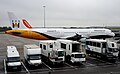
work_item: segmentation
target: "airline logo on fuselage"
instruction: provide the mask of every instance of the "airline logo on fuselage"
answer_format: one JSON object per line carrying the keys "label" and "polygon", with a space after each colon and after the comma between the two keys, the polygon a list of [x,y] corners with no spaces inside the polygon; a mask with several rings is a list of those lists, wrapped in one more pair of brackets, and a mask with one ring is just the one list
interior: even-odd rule
{"label": "airline logo on fuselage", "polygon": [[12,27],[15,28],[19,28],[20,26],[20,20],[12,20]]}

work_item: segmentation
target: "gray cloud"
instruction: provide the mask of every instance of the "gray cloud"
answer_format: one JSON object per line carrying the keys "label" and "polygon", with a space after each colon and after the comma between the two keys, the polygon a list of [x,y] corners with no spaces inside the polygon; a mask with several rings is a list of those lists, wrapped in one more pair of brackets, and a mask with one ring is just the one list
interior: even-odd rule
{"label": "gray cloud", "polygon": [[103,24],[101,25],[107,26],[112,25],[119,26],[120,22],[120,8],[119,10],[120,4],[120,0],[1,0],[0,3],[0,10],[1,8],[0,15],[0,26],[5,25],[9,25],[9,20],[7,14],[8,11],[12,11],[13,12],[20,18],[24,18],[28,20],[31,24],[33,26],[43,26],[43,5],[46,5],[46,22],[47,26],[91,26],[97,26]]}

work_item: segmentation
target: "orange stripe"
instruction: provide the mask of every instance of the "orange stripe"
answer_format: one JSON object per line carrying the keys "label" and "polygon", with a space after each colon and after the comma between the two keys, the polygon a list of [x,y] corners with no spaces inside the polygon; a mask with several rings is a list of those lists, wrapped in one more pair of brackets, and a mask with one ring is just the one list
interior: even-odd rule
{"label": "orange stripe", "polygon": [[32,27],[25,19],[21,20],[23,21],[23,23],[26,27],[31,29]]}
{"label": "orange stripe", "polygon": [[[5,32],[8,34],[11,34],[17,36],[15,35],[22,37],[20,36],[27,38],[40,40],[46,40],[50,39],[40,34],[34,32],[30,30],[10,30]],[[13,33],[20,33],[22,34],[17,34],[19,35]]]}

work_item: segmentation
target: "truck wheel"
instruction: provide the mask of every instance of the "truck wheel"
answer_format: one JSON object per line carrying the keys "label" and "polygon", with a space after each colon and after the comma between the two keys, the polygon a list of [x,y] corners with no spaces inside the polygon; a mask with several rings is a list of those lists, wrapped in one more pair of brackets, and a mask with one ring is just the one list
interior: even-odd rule
{"label": "truck wheel", "polygon": [[60,64],[59,62],[60,66],[64,66],[64,62],[60,62]]}
{"label": "truck wheel", "polygon": [[71,60],[71,56],[68,56],[68,62],[72,61]]}
{"label": "truck wheel", "polygon": [[21,71],[21,67],[22,66],[18,67],[18,70]]}
{"label": "truck wheel", "polygon": [[10,71],[10,69],[7,65],[6,67],[6,70],[9,71]]}
{"label": "truck wheel", "polygon": [[9,71],[9,69],[7,65],[6,66],[6,70]]}

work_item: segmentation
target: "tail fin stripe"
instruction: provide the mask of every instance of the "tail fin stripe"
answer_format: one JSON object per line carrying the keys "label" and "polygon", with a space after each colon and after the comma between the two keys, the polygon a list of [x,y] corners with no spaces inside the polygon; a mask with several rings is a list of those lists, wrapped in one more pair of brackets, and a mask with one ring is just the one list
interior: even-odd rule
{"label": "tail fin stripe", "polygon": [[22,20],[24,25],[28,28],[29,28],[29,29],[33,27],[24,19]]}

